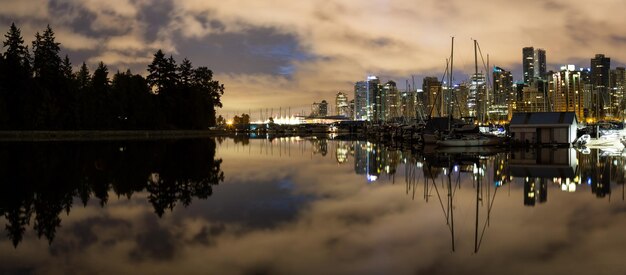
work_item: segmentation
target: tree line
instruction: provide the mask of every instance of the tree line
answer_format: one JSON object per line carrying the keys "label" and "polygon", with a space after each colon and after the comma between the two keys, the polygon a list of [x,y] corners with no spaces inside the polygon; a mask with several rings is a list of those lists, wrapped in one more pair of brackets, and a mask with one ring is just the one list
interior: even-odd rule
{"label": "tree line", "polygon": [[101,61],[92,74],[84,61],[78,71],[74,72],[68,55],[61,59],[60,52],[60,43],[56,42],[53,30],[48,26],[41,35],[38,31],[30,47],[25,44],[19,28],[12,24],[3,41],[4,52],[0,57],[0,130],[156,130],[179,129],[204,129],[216,125],[215,108],[222,108],[221,97],[224,91],[224,85],[213,79],[213,72],[206,67],[193,67],[191,61],[185,58],[179,65],[172,56],[167,57],[160,49],[155,53],[152,63],[148,65],[146,77],[129,71],[117,72],[111,77],[107,66]]}

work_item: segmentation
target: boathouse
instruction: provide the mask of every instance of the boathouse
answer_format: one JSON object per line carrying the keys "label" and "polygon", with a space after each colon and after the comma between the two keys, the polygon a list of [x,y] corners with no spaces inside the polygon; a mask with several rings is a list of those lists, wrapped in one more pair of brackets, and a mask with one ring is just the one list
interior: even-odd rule
{"label": "boathouse", "polygon": [[578,126],[576,116],[574,112],[535,112],[531,113],[514,113],[511,120],[509,128],[512,140],[516,142],[537,145],[561,145],[572,144],[577,137],[577,128]]}

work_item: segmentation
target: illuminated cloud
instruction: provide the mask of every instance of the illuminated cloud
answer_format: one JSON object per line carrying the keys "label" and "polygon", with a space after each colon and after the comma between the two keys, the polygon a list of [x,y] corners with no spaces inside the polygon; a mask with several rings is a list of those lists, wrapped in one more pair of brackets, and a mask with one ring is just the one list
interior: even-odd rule
{"label": "illuminated cloud", "polygon": [[[626,2],[618,0],[593,1],[537,0],[525,1],[477,0],[469,4],[461,0],[391,1],[374,0],[366,1],[301,1],[279,0],[271,2],[243,0],[221,1],[188,0],[184,1],[128,0],[103,1],[91,0],[45,1],[3,1],[0,16],[0,31],[5,31],[14,20],[23,28],[26,41],[32,40],[33,31],[42,30],[48,22],[59,32],[59,40],[72,57],[75,51],[91,51],[78,53],[79,57],[90,62],[102,59],[111,62],[111,67],[132,65],[133,71],[144,70],[148,57],[159,47],[179,60],[188,56],[196,66],[208,66],[221,76],[227,74],[224,79],[218,79],[226,85],[224,112],[261,107],[291,107],[295,109],[308,108],[313,101],[331,100],[338,91],[351,91],[353,83],[372,73],[394,79],[403,88],[405,79],[411,76],[442,75],[450,50],[450,36],[456,36],[455,69],[463,76],[473,70],[474,60],[472,38],[479,41],[484,58],[489,54],[490,65],[497,65],[514,72],[516,80],[521,78],[521,47],[532,46],[546,49],[549,70],[570,62],[580,66],[589,66],[589,59],[597,53],[603,53],[612,58],[613,64],[624,64],[626,39],[622,32],[626,19],[622,14],[626,7]],[[255,86],[242,82],[252,78],[262,78],[279,82]]]}

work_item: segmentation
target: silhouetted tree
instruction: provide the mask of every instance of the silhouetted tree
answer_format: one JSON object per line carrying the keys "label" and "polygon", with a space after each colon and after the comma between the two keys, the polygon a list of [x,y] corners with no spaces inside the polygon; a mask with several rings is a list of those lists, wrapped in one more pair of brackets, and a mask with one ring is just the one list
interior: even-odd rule
{"label": "silhouetted tree", "polygon": [[160,50],[155,53],[152,63],[148,65],[148,76],[134,75],[129,72],[115,74],[111,82],[107,66],[101,61],[92,76],[84,62],[77,73],[72,72],[72,64],[67,54],[63,59],[59,56],[60,44],[55,41],[54,31],[48,25],[43,34],[37,33],[32,44],[32,58],[18,28],[12,23],[3,43],[5,51],[0,60],[0,129],[70,130],[75,129],[205,129],[216,124],[215,109],[222,107],[221,98],[225,87],[213,79],[213,72],[205,67],[194,68],[190,60],[185,58],[178,66],[172,55],[168,57]]}
{"label": "silhouetted tree", "polygon": [[31,74],[30,57],[27,46],[25,46],[20,29],[15,26],[15,24],[11,24],[9,31],[5,36],[6,40],[2,43],[5,50],[0,67],[0,109],[0,117],[0,124],[2,129],[19,129],[25,126],[25,118],[28,114],[25,109],[26,95],[31,92],[30,83],[31,85]]}

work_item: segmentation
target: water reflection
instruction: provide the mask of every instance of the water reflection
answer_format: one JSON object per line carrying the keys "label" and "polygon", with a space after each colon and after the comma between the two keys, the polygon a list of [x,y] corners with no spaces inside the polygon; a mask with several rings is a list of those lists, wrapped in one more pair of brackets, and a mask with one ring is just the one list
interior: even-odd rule
{"label": "water reflection", "polygon": [[[1,155],[3,192],[0,203],[9,238],[0,239],[0,273],[17,273],[26,269],[39,273],[123,273],[246,274],[250,273],[299,274],[393,273],[402,274],[517,273],[525,268],[543,273],[618,273],[626,267],[619,260],[626,247],[626,240],[621,233],[626,225],[626,205],[624,201],[624,158],[617,152],[579,152],[566,148],[547,148],[518,151],[439,151],[435,148],[418,148],[405,144],[381,144],[356,140],[329,140],[322,138],[247,138],[233,138],[199,141],[110,144],[65,143],[4,146]],[[594,266],[573,260],[581,255],[593,255]],[[21,242],[15,250],[10,244],[20,242]]]}
{"label": "water reflection", "polygon": [[30,224],[39,238],[44,237],[52,244],[57,230],[61,225],[60,215],[64,212],[69,213],[77,197],[84,206],[92,199],[97,199],[102,208],[108,203],[110,190],[116,195],[131,199],[134,193],[145,191],[156,215],[160,217],[168,210],[173,210],[177,204],[190,205],[193,198],[205,199],[212,195],[213,186],[224,180],[224,175],[220,168],[221,160],[215,158],[215,142],[211,140],[188,140],[175,142],[97,143],[10,143],[0,145],[0,188],[6,191],[0,192],[0,214],[6,218],[6,232],[14,246],[18,245]]}

